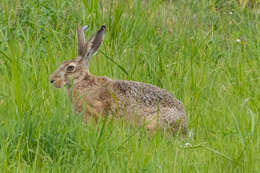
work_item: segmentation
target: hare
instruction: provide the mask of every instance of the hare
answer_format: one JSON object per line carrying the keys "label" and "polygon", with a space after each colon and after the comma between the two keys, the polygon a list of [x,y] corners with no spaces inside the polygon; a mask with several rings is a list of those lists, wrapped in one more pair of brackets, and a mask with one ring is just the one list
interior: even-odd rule
{"label": "hare", "polygon": [[96,52],[100,46],[104,38],[106,27],[102,26],[86,43],[85,40],[84,32],[88,27],[82,27],[78,24],[77,31],[78,56],[72,60],[63,62],[50,77],[50,81],[56,88],[67,86],[69,98],[72,96],[72,102],[77,112],[83,112],[85,120],[88,121],[92,116],[96,119],[106,116],[110,117],[114,116],[118,118],[121,117],[128,121],[144,127],[153,134],[158,129],[170,129],[173,133],[179,131],[186,135],[187,125],[186,114],[182,103],[178,100],[170,93],[165,90],[150,84],[139,82],[124,80],[115,80],[105,77],[100,77],[90,74],[89,69],[89,63],[90,59]]}

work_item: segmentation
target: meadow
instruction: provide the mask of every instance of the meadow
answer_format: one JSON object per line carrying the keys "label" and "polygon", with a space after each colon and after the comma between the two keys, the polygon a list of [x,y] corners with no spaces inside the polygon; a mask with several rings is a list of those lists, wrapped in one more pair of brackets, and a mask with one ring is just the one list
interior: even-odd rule
{"label": "meadow", "polygon": [[[129,172],[134,173],[157,172],[237,172],[255,173],[260,172],[260,4],[255,3],[255,6],[239,5],[237,1],[227,0],[119,0],[105,1],[75,0],[71,1],[57,0],[1,0],[0,6],[0,172]],[[74,112],[65,88],[57,89],[50,85],[49,76],[62,61],[74,58],[77,54],[76,39],[76,27],[78,23],[90,25],[85,34],[87,38],[105,23],[107,30],[105,39],[98,53],[91,59],[90,72],[96,75],[119,79],[134,80],[153,84],[166,89],[183,102],[188,117],[189,136],[185,138],[179,137],[168,138],[167,134],[158,133],[151,138],[142,127],[133,127],[123,121],[101,121],[87,125],[82,122],[82,116]]]}

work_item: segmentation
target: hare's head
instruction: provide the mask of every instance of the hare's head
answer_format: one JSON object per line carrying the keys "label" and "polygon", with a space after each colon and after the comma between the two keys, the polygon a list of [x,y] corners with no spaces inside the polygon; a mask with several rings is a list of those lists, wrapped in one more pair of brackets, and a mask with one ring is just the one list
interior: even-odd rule
{"label": "hare's head", "polygon": [[66,61],[61,64],[57,69],[50,77],[50,81],[54,86],[59,88],[64,86],[65,85],[70,86],[73,82],[76,83],[84,78],[85,78],[88,73],[88,69],[89,61],[92,55],[97,51],[101,44],[103,40],[105,32],[106,27],[103,25],[86,43],[85,41],[85,37],[84,32],[88,27],[86,26],[82,28],[78,24],[77,32],[78,52],[78,56],[72,60]]}

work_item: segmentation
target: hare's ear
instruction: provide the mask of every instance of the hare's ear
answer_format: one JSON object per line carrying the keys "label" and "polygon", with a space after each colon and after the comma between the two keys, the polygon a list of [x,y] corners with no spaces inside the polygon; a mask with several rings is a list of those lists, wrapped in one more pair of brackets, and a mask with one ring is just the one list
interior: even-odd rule
{"label": "hare's ear", "polygon": [[84,26],[82,29],[79,23],[78,25],[77,30],[77,37],[78,51],[78,55],[83,57],[84,56],[86,52],[85,41],[85,36],[84,31],[88,29],[88,26]]}
{"label": "hare's ear", "polygon": [[92,55],[94,55],[100,46],[104,38],[105,32],[106,27],[104,25],[93,35],[92,36],[87,42],[86,45],[86,50],[84,58],[86,61],[88,65],[88,63]]}

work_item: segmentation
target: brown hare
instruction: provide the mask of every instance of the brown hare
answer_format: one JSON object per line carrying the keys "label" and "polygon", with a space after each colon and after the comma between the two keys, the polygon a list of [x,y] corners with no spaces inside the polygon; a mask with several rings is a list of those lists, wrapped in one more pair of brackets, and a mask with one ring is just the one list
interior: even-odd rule
{"label": "brown hare", "polygon": [[57,88],[67,86],[69,98],[72,95],[72,102],[77,112],[83,112],[86,122],[91,117],[97,118],[107,116],[111,117],[114,116],[117,118],[121,117],[132,123],[143,126],[153,133],[158,129],[169,129],[173,132],[179,131],[185,134],[187,127],[187,122],[183,104],[170,93],[163,89],[146,83],[123,80],[115,80],[105,77],[100,77],[90,74],[88,66],[90,59],[96,52],[100,46],[104,38],[106,27],[102,26],[86,43],[85,40],[84,31],[88,28],[86,27],[81,28],[78,24],[77,33],[78,56],[72,60],[63,62],[58,68],[50,77],[50,82]]}

